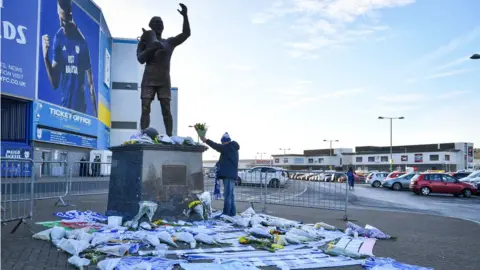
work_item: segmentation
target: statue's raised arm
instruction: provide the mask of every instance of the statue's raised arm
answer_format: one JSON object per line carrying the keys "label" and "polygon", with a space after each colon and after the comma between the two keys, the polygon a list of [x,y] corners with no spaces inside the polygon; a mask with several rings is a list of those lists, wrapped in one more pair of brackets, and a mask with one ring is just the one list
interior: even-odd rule
{"label": "statue's raised arm", "polygon": [[191,31],[188,16],[188,10],[186,6],[181,3],[179,4],[181,8],[177,11],[183,16],[183,24],[182,33],[181,33],[174,37],[172,37],[168,39],[169,41],[173,46],[177,46],[181,44],[189,38],[191,34]]}

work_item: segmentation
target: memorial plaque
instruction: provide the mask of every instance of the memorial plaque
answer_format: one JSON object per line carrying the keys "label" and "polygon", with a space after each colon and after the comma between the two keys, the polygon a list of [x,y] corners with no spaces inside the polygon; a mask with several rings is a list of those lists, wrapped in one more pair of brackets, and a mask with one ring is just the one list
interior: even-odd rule
{"label": "memorial plaque", "polygon": [[162,184],[171,186],[172,185],[187,185],[186,165],[163,165],[162,168]]}

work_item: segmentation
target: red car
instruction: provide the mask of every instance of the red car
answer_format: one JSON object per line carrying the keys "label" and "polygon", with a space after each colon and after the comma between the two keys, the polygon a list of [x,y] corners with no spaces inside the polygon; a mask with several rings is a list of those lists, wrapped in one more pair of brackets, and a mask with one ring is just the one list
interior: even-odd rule
{"label": "red car", "polygon": [[397,178],[402,175],[407,174],[404,172],[403,172],[396,171],[392,172],[386,176],[388,177],[385,178],[385,180]]}
{"label": "red car", "polygon": [[431,193],[435,193],[452,194],[457,197],[461,195],[465,197],[471,197],[471,195],[477,193],[477,187],[469,183],[461,182],[449,175],[444,173],[423,173],[415,175],[411,180],[410,185],[410,190],[414,192],[415,194],[428,195]]}

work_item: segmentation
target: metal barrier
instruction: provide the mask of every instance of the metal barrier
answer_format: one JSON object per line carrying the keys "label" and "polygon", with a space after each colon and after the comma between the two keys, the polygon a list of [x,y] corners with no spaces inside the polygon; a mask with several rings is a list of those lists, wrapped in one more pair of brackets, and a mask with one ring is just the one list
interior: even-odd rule
{"label": "metal barrier", "polygon": [[3,223],[15,221],[18,221],[17,225],[13,228],[12,233],[14,233],[20,224],[26,220],[32,218],[33,214],[34,192],[34,174],[32,171],[34,167],[34,162],[30,159],[21,159],[7,158],[1,157],[1,222]]}
{"label": "metal barrier", "polygon": [[68,195],[80,196],[85,195],[95,195],[108,194],[110,174],[111,172],[111,163],[91,162],[74,162],[70,168],[69,186]]}
{"label": "metal barrier", "polygon": [[[348,220],[348,183],[346,174],[341,172],[329,173],[314,173],[307,171],[290,171],[265,167],[258,167],[248,170],[239,170],[234,194],[237,201],[256,203],[261,203],[263,207],[262,211],[266,213],[268,205],[282,205],[308,207],[340,211],[344,212],[344,220]],[[205,190],[213,193],[215,180],[212,176],[211,169],[206,168],[205,181]],[[223,194],[223,187],[221,191]]]}
{"label": "metal barrier", "polygon": [[66,205],[63,199],[68,193],[68,175],[69,167],[67,161],[35,161],[34,164],[35,189],[34,196],[35,199],[47,199],[58,198],[56,205],[60,202],[64,205]]}
{"label": "metal barrier", "polygon": [[[246,170],[240,169],[238,173],[238,177],[235,184],[234,195],[235,201],[249,202],[256,203],[261,203],[263,200],[264,202],[265,186],[260,184],[263,183],[263,174],[259,171]],[[214,191],[215,181],[214,174],[208,173],[208,169],[204,177],[204,190],[210,192],[213,197]],[[220,191],[223,196],[223,181],[219,180],[221,188]]]}
{"label": "metal barrier", "polygon": [[35,168],[34,172],[35,178],[35,188],[34,199],[47,199],[58,198],[55,205],[67,206],[72,204],[65,201],[65,198],[70,195],[76,196],[87,195],[107,194],[108,192],[110,169],[111,171],[111,163],[81,162],[75,162],[69,165],[66,161],[62,162],[51,161],[47,162],[35,162]]}

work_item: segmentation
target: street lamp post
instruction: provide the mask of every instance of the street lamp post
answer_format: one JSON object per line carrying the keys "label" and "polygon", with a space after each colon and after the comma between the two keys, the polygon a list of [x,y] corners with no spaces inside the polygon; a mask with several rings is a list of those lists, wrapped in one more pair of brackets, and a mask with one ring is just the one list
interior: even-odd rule
{"label": "street lamp post", "polygon": [[[327,142],[329,142],[329,146],[330,158],[330,160],[333,155],[333,148],[332,146],[333,142],[339,142],[339,140],[329,140],[325,139],[322,141]],[[330,166],[332,166],[331,164]]]}
{"label": "street lamp post", "polygon": [[404,119],[406,118],[402,116],[400,117],[387,117],[379,116],[378,119],[386,119],[390,120],[390,171],[393,171],[393,150],[392,133],[392,128],[393,120],[397,119],[400,120]]}
{"label": "street lamp post", "polygon": [[332,149],[333,151],[332,144],[334,142],[339,142],[339,140],[329,140],[325,139],[322,141],[327,142],[329,142],[330,156],[334,155],[333,154],[333,152]]}
{"label": "street lamp post", "polygon": [[264,159],[263,158],[263,154],[267,154],[268,153],[258,152],[257,151],[257,155],[260,155],[260,160]]}
{"label": "street lamp post", "polygon": [[292,150],[289,148],[279,148],[279,150],[284,152],[284,156],[286,156],[286,151]]}

